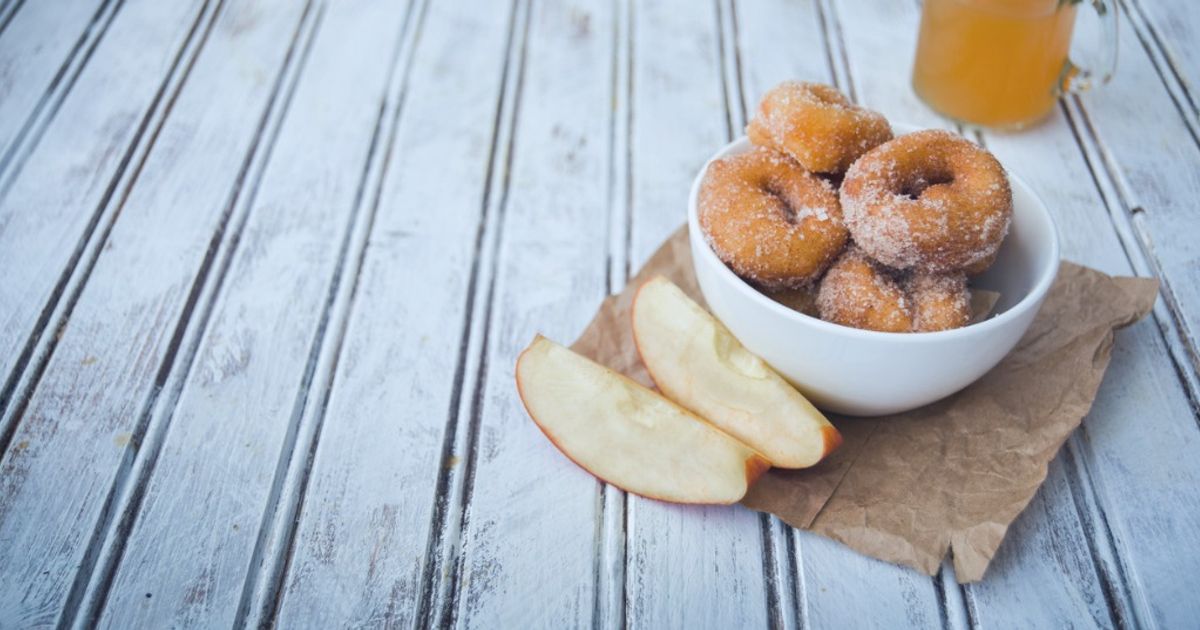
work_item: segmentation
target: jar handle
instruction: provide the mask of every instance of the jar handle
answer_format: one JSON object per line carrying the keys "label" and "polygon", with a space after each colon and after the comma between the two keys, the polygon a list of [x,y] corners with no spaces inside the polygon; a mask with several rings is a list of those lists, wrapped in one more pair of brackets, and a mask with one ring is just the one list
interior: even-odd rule
{"label": "jar handle", "polygon": [[[1100,20],[1102,29],[1101,38],[1102,51],[1099,65],[1095,68],[1087,68],[1077,65],[1069,58],[1064,63],[1057,86],[1058,95],[1084,92],[1109,81],[1113,75],[1117,61],[1118,24],[1116,4],[1115,0],[1083,0],[1095,10]],[[1062,4],[1070,3],[1074,4],[1081,3],[1082,0],[1060,0]]]}

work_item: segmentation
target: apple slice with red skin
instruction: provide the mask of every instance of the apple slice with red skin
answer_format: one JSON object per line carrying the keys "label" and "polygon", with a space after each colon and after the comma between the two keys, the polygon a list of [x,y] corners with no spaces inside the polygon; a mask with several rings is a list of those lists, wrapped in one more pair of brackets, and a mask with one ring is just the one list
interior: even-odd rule
{"label": "apple slice with red skin", "polygon": [[731,504],[740,500],[753,482],[769,467],[768,461],[752,449],[660,395],[618,373],[539,335],[519,357],[515,371],[519,394],[530,416],[555,446],[570,459],[595,476],[629,492],[664,501],[699,504]]}
{"label": "apple slice with red skin", "polygon": [[817,463],[842,442],[841,435],[827,418],[764,361],[746,350],[725,326],[665,277],[658,276],[645,283],[636,294],[632,310],[634,339],[640,355],[652,378],[663,394],[761,453],[775,466],[783,468],[807,468]]}

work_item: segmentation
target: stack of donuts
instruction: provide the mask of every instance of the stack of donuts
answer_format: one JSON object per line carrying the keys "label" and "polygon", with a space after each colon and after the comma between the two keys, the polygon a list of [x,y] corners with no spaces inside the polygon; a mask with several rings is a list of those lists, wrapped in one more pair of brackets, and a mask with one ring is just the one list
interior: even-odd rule
{"label": "stack of donuts", "polygon": [[832,86],[787,81],[768,91],[746,131],[754,150],[712,161],[703,177],[698,198],[698,219],[711,248],[734,272],[764,291],[813,290],[821,319],[846,326],[886,332],[929,332],[962,327],[971,319],[967,279],[990,267],[1009,228],[1012,211],[1011,187],[1002,166],[988,151],[957,135],[942,130],[925,130],[894,138],[888,121],[879,113],[858,107]]}

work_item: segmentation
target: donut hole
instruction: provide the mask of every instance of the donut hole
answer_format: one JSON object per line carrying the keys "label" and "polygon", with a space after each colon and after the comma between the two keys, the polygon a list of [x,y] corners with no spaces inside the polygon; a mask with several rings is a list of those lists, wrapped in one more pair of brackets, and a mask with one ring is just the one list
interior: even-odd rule
{"label": "donut hole", "polygon": [[776,177],[767,177],[759,182],[760,189],[789,225],[799,225],[805,217],[801,209],[804,205],[802,196],[798,196],[794,185]]}
{"label": "donut hole", "polygon": [[837,195],[826,183],[803,170],[797,163],[771,150],[762,149],[715,160],[709,165],[697,193],[697,219],[714,252],[737,274],[755,286],[765,289],[794,289],[814,281],[843,248],[849,233],[842,223]]}
{"label": "donut hole", "polygon": [[779,212],[786,222],[793,225],[798,224],[800,220],[796,208],[789,201],[789,197],[787,193],[779,183],[769,180],[762,183],[761,189],[764,195],[771,200],[772,204]]}
{"label": "donut hole", "polygon": [[818,178],[824,181],[829,185],[831,189],[836,191],[839,190],[844,179],[844,174],[838,173],[812,173]]}
{"label": "donut hole", "polygon": [[927,189],[936,186],[953,184],[955,180],[954,174],[948,170],[937,170],[921,173],[914,173],[912,177],[902,181],[898,191],[900,195],[912,200],[918,200]]}

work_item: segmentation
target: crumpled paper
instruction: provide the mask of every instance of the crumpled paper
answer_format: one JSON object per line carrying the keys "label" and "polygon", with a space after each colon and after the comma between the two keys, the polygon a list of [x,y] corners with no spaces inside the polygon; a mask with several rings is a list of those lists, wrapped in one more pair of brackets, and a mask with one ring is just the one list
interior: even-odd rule
{"label": "crumpled paper", "polygon": [[[791,525],[834,539],[868,556],[912,567],[932,576],[949,550],[959,582],[980,581],[1009,527],[1046,479],[1049,462],[1089,410],[1110,359],[1115,330],[1139,320],[1153,308],[1158,286],[1156,279],[1111,277],[1089,268],[1063,261],[1058,277],[1032,326],[1013,352],[981,379],[955,395],[916,410],[892,416],[867,419],[828,416],[844,436],[844,444],[819,465],[806,470],[770,470],[751,489],[741,503],[752,509],[773,514]],[[646,280],[662,273],[700,303],[704,303],[693,273],[686,229],[680,229],[662,245],[620,294],[608,297],[573,349],[648,386],[653,386],[633,344],[629,313],[635,290]]]}

